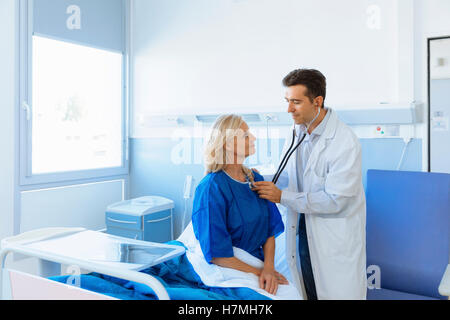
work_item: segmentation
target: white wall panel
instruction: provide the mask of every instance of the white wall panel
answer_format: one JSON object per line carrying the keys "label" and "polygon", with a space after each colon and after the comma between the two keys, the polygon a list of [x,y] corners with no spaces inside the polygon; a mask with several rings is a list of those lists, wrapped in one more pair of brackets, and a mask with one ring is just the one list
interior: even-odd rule
{"label": "white wall panel", "polygon": [[105,228],[105,215],[106,207],[111,204],[123,200],[124,192],[124,180],[117,180],[113,181],[95,183],[56,188],[21,192],[20,233],[35,229],[49,227],[82,227],[93,230],[97,230]]}
{"label": "white wall panel", "polygon": [[16,72],[17,55],[16,36],[17,13],[16,8],[17,0],[1,0],[0,3],[0,106],[0,144],[1,148],[0,167],[0,239],[12,235],[14,227],[14,174],[15,148],[14,143],[15,125],[14,120],[15,116],[16,96],[16,81],[18,80]]}
{"label": "white wall panel", "polygon": [[282,78],[294,68],[307,67],[320,69],[328,79],[327,105],[335,107],[404,102],[412,102],[412,63],[413,55],[412,2],[407,0],[240,0],[209,1],[205,0],[135,0],[133,11],[132,65],[133,83],[133,105],[134,125],[140,116],[150,114],[174,114],[224,112],[243,112],[284,111]]}

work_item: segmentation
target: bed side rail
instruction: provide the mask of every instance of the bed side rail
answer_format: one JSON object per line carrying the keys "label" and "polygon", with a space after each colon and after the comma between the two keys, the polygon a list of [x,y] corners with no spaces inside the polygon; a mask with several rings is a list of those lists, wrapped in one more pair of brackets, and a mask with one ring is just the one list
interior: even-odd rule
{"label": "bed side rail", "polygon": [[53,281],[48,279],[17,271],[16,270],[4,269],[3,272],[3,299],[6,300],[118,300],[112,297],[83,289],[78,287]]}
{"label": "bed side rail", "polygon": [[[164,286],[155,278],[150,275],[136,271],[107,266],[101,264],[83,260],[50,254],[43,251],[31,250],[23,246],[17,245],[12,245],[4,248],[0,252],[0,276],[1,294],[0,299],[3,299],[3,292],[9,290],[5,289],[10,285],[12,291],[15,285],[14,283],[11,287],[11,279],[8,281],[3,281],[8,278],[10,273],[6,272],[5,265],[7,255],[13,252],[28,256],[62,264],[76,266],[81,269],[106,275],[122,279],[139,283],[146,285],[154,291],[159,300],[171,300]],[[21,279],[19,274],[17,279]]]}

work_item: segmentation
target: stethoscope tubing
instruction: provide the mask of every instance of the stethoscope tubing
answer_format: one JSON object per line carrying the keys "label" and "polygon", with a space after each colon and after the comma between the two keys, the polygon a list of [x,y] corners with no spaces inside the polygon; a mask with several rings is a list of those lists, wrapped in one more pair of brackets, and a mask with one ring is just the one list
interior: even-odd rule
{"label": "stethoscope tubing", "polygon": [[306,136],[306,132],[294,148],[292,149],[293,144],[294,146],[295,136],[295,129],[294,127],[292,142],[288,150],[282,160],[279,166],[277,171],[272,180],[272,183],[276,184],[281,174],[284,170],[288,162],[292,155],[298,148],[304,140]]}
{"label": "stethoscope tubing", "polygon": [[277,176],[280,174],[280,169],[284,163],[285,160],[294,144],[295,140],[295,128],[293,131],[293,135],[291,145],[289,146],[288,150],[285,154],[276,172],[272,180],[272,181],[275,185],[278,178]]}
{"label": "stethoscope tubing", "polygon": [[[272,183],[276,184],[281,174],[284,170],[287,164],[287,163],[292,155],[298,148],[304,140],[306,136],[306,132],[303,136],[293,150],[291,150],[292,147],[294,143],[296,134],[295,126],[294,125],[292,142],[289,148],[279,166],[277,171],[272,180]],[[313,122],[318,118],[321,113],[320,107],[317,114],[314,118],[306,127],[306,131],[307,133],[308,129]]]}

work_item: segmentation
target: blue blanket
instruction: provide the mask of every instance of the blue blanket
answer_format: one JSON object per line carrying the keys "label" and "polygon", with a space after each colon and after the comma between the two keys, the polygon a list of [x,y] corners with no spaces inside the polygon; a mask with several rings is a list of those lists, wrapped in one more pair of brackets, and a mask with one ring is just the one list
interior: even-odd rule
{"label": "blue blanket", "polygon": [[[185,254],[182,255],[166,262],[141,271],[156,278],[163,284],[172,300],[270,300],[269,298],[254,291],[248,288],[231,288],[209,287],[203,284],[199,276],[197,275]],[[96,273],[91,273],[87,275],[81,275],[80,284],[81,288],[92,291],[123,300],[153,300],[157,299],[153,290],[147,286],[142,284]],[[69,276],[50,277],[49,279],[66,284]],[[184,246],[181,242],[172,241],[167,244]]]}

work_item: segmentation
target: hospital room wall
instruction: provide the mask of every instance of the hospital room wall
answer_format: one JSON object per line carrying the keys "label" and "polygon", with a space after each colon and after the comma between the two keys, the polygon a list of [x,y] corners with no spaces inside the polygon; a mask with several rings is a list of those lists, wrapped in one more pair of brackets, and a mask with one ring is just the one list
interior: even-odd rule
{"label": "hospital room wall", "polygon": [[[14,109],[15,103],[14,84],[17,79],[14,68],[17,55],[14,40],[16,29],[16,18],[14,14],[15,0],[1,0],[0,5],[0,35],[2,40],[0,54],[0,105],[1,109],[0,126],[0,142],[3,148],[3,154],[1,158],[0,200],[1,219],[0,224],[0,239],[13,233],[14,209],[14,197],[13,193],[15,152],[14,141],[15,130],[14,123]],[[426,35],[450,35],[450,22],[443,13],[449,11],[450,3],[446,0],[415,0],[415,18],[414,81],[414,93],[417,101],[426,101]],[[386,151],[387,156],[382,159],[387,162],[381,166],[388,166],[388,163],[395,163],[402,148],[402,144],[400,138],[387,141],[377,140],[369,140],[366,148],[366,141],[362,141],[363,149],[369,148],[372,144]],[[158,145],[162,142],[150,138],[141,140],[147,143],[133,149],[129,158],[134,159],[131,167],[135,179],[131,179],[133,185],[129,188],[135,192],[131,196],[135,195],[140,192],[147,193],[144,187],[144,183],[140,184],[135,176],[141,172],[132,166],[143,160],[139,158],[140,154],[138,150],[147,146]],[[421,139],[416,140],[417,145],[422,145],[422,152],[418,152],[413,158],[422,157],[422,170],[426,162],[426,148],[426,125],[419,125]],[[165,168],[167,164],[163,162],[152,164],[154,170]],[[184,177],[180,177],[181,181],[168,179],[168,183],[178,183],[182,189]],[[195,171],[194,175],[199,175],[202,170],[198,165],[190,168]],[[132,139],[130,144],[135,145],[138,140]],[[411,156],[407,154],[405,161],[408,163]],[[396,155],[391,157],[390,151],[395,150]],[[186,168],[180,168],[181,172],[185,172]],[[151,183],[152,180],[150,176],[147,183]],[[150,186],[148,192],[153,190]],[[410,165],[405,165],[405,169]],[[164,148],[162,152],[164,156]]]}
{"label": "hospital room wall", "polygon": [[0,38],[1,40],[0,49],[0,145],[2,148],[2,154],[0,158],[0,239],[13,234],[14,212],[14,193],[15,147],[14,143],[15,139],[14,107],[16,102],[15,89],[15,83],[18,79],[15,71],[17,53],[15,44],[16,24],[17,20],[14,14],[15,10],[16,0],[0,0]]}
{"label": "hospital room wall", "polygon": [[[143,11],[135,16],[133,41],[139,43],[134,48],[133,56],[135,65],[133,80],[136,84],[132,96],[132,128],[130,144],[130,196],[134,197],[154,193],[173,199],[175,203],[175,236],[179,231],[181,216],[184,210],[183,189],[185,175],[193,175],[197,183],[204,173],[201,164],[175,165],[170,162],[170,154],[175,143],[169,137],[153,137],[142,135],[138,127],[139,115],[147,111],[161,113],[164,108],[159,104],[162,91],[158,93],[156,100],[152,98],[148,86],[155,82],[159,75],[158,70],[167,67],[160,84],[168,82],[167,75],[183,71],[189,61],[179,43],[172,43],[170,36],[179,32],[175,29],[191,27],[196,30],[204,27],[206,17],[202,17],[197,26],[181,26],[182,19],[178,24],[163,14],[155,19],[145,19]],[[446,0],[413,0],[414,21],[410,26],[414,28],[413,41],[410,52],[405,53],[413,58],[407,80],[403,85],[416,101],[426,103],[427,98],[426,49],[426,36],[430,34],[443,33],[450,29],[450,22],[444,12],[448,12],[450,3]],[[363,183],[365,183],[367,169],[397,169],[405,143],[402,138],[373,139],[365,137],[360,139],[363,155]],[[420,171],[427,171],[427,124],[423,120],[428,118],[425,104],[420,115],[418,124],[411,126],[415,135],[406,150],[401,170]],[[163,90],[168,102],[176,105],[180,100],[172,98],[180,96],[174,91],[180,82],[180,78]],[[170,23],[165,30],[156,29],[155,33],[148,31],[162,23]],[[198,83],[199,79],[188,78],[185,92],[194,83]],[[178,65],[168,65],[175,57],[182,57]],[[151,57],[156,57],[159,64],[156,69],[149,68],[156,63],[150,61]],[[248,96],[234,96],[234,100],[248,101]],[[180,107],[179,114],[193,112],[191,107],[188,111]],[[209,86],[203,86],[202,90],[210,97]],[[217,100],[205,99],[199,103],[212,102],[216,104]],[[203,51],[201,51],[195,60],[201,62]],[[199,43],[194,41],[188,52]],[[207,52],[213,48],[213,43],[209,43]],[[162,52],[160,51],[171,47],[173,51]],[[244,68],[240,71],[245,73],[249,71]],[[211,69],[211,79],[215,75]],[[212,57],[205,56],[206,61]],[[157,44],[163,45],[158,49]],[[264,82],[261,87],[266,87]],[[171,115],[174,110],[169,110]],[[225,101],[230,101],[228,97]]]}
{"label": "hospital room wall", "polygon": [[[220,112],[246,109],[245,112],[273,112],[283,107],[281,79],[287,72],[302,66],[320,69],[326,76],[329,84],[327,100],[330,105],[344,107],[359,107],[370,104],[376,105],[381,102],[394,103],[410,103],[412,99],[412,71],[408,64],[412,59],[412,53],[409,47],[413,37],[411,28],[404,27],[401,32],[399,26],[412,26],[412,17],[409,0],[347,0],[343,6],[339,1],[279,0],[227,0],[215,2],[200,0],[183,1],[133,0],[133,33],[132,42],[135,71],[132,97],[134,101],[132,119],[137,121],[144,116],[154,113]],[[382,14],[380,27],[371,25],[371,11],[379,8]]]}

